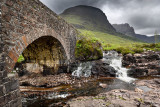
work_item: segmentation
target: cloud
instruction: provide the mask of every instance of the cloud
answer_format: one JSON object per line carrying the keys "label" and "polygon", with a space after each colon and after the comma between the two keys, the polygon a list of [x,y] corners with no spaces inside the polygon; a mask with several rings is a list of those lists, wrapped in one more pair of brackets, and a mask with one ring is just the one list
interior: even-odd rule
{"label": "cloud", "polygon": [[133,27],[135,28],[135,32],[141,34],[149,35],[153,35],[155,30],[159,31],[160,33],[160,17],[159,19],[160,13],[160,0],[40,0],[51,9],[57,13],[59,13],[58,14],[62,12],[66,9],[77,5],[87,5],[96,7],[101,9],[106,15],[110,23],[115,24],[115,23],[119,24],[124,23],[128,23]]}
{"label": "cloud", "polygon": [[100,6],[105,2],[107,1],[105,0],[40,0],[40,1],[50,8],[52,10],[59,14],[60,13],[64,11],[66,9],[70,7],[76,6],[79,5],[86,5],[98,7],[102,7]]}
{"label": "cloud", "polygon": [[125,0],[109,0],[107,4],[106,4],[101,7],[104,12],[105,12],[108,17],[109,21],[112,23],[128,23],[132,26],[133,26],[136,32],[136,33],[148,35],[153,35],[155,31],[155,30],[160,31],[160,17],[159,19],[160,13],[160,0]]}

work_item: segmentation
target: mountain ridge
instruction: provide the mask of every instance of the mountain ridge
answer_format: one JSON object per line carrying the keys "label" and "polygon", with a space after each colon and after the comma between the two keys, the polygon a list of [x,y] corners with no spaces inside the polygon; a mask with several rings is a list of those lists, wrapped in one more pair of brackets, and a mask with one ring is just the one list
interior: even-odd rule
{"label": "mountain ridge", "polygon": [[[73,20],[71,21],[68,19],[69,22],[75,26],[75,27],[80,28],[91,30],[96,30],[105,32],[109,32],[109,33],[117,31],[114,28],[109,22],[106,15],[103,12],[103,11],[95,7],[82,5],[80,5],[78,6],[72,7],[65,10],[64,11],[64,12],[60,14],[61,17],[66,18],[66,16],[69,17],[75,17],[75,18],[74,22]],[[77,19],[77,23],[76,21]],[[82,20],[84,21],[81,21]]]}
{"label": "mountain ridge", "polygon": [[[101,32],[113,35],[119,37],[129,40],[134,41],[141,42],[143,42],[138,39],[134,37],[129,37],[124,34],[117,32],[116,31],[116,30],[109,22],[106,15],[103,12],[103,11],[95,7],[89,6],[80,5],[78,6],[72,7],[65,10],[60,15],[61,17],[78,29],[80,29],[92,31]],[[112,42],[112,39],[111,40]]]}
{"label": "mountain ridge", "polygon": [[112,24],[112,25],[116,30],[116,31],[129,36],[135,37],[148,43],[155,43],[155,37],[153,36],[149,36],[151,37],[144,35],[140,34],[136,34],[134,28],[127,23],[123,24]]}

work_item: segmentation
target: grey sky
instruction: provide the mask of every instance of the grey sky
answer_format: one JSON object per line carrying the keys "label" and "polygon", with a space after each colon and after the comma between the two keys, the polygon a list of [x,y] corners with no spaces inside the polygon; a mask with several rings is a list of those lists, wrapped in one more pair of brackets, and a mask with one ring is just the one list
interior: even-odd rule
{"label": "grey sky", "polygon": [[58,14],[62,12],[66,9],[77,5],[87,5],[96,7],[101,9],[106,15],[110,23],[113,24],[129,23],[131,26],[135,28],[136,33],[148,35],[154,35],[155,30],[157,30],[160,34],[160,0],[39,0],[41,1],[47,6],[51,9]]}

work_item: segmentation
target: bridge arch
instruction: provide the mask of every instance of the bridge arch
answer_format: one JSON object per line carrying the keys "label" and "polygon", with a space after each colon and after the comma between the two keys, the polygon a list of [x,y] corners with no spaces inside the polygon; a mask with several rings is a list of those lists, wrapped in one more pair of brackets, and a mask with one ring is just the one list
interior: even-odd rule
{"label": "bridge arch", "polygon": [[70,25],[38,0],[1,0],[0,7],[1,7],[0,12],[1,17],[0,18],[0,51],[0,107],[6,106],[19,107],[21,106],[21,99],[19,91],[19,84],[17,79],[16,78],[8,77],[8,72],[12,71],[19,56],[29,45],[39,38],[44,37],[51,36],[59,41],[62,45],[65,51],[67,59],[70,61],[68,62],[74,62],[75,58],[74,55],[76,40],[77,31],[75,30],[73,26]]}
{"label": "bridge arch", "polygon": [[[37,64],[43,68],[43,72],[44,71],[48,70],[47,71],[53,74],[58,72],[58,70],[60,66],[64,66],[68,64],[69,56],[66,55],[66,51],[65,49],[59,40],[52,36],[44,36],[40,37],[27,46],[22,53],[23,56],[25,60],[25,63],[30,63],[30,65],[34,65]],[[47,68],[46,70],[44,69]]]}

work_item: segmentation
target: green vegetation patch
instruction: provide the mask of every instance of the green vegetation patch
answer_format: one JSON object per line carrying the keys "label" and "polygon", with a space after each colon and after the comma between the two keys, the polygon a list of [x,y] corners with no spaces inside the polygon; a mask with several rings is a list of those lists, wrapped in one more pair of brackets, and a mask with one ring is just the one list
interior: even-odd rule
{"label": "green vegetation patch", "polygon": [[24,55],[20,55],[17,61],[19,63],[23,62],[25,59],[23,56]]}
{"label": "green vegetation patch", "polygon": [[136,43],[134,44],[128,44],[128,46],[121,46],[115,47],[113,44],[113,46],[110,44],[108,44],[104,45],[103,49],[106,51],[110,50],[114,50],[123,54],[129,54],[129,53],[133,54],[137,53],[141,53],[148,50],[155,51],[160,51],[160,43],[158,44],[154,44],[140,43]]}
{"label": "green vegetation patch", "polygon": [[101,43],[99,42],[97,38],[89,38],[85,37],[81,32],[79,36],[78,34],[78,39],[76,44],[75,55],[77,60],[85,61],[88,60],[92,60],[99,59],[103,57],[103,52]]}
{"label": "green vegetation patch", "polygon": [[130,39],[124,38],[120,37],[122,36],[117,36],[102,32],[92,31],[79,29],[79,30],[85,37],[94,39],[95,38],[101,43],[104,51],[108,51],[113,50],[118,51],[118,52],[123,54],[127,54],[131,53],[132,54],[139,53],[143,52],[147,50],[158,51],[160,51],[160,43],[154,44],[145,43],[138,41],[134,41]]}

